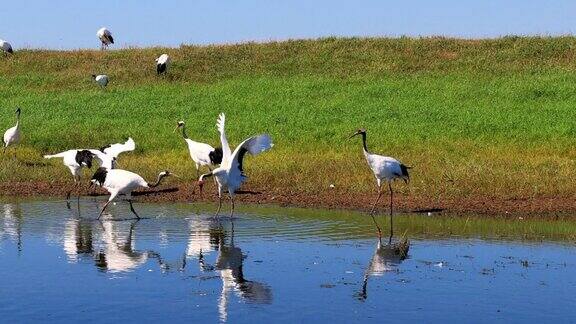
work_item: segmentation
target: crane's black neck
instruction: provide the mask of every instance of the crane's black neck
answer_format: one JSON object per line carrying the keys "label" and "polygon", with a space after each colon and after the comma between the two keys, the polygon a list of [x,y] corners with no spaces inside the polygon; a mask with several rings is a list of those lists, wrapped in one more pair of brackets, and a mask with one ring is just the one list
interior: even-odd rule
{"label": "crane's black neck", "polygon": [[361,133],[363,145],[363,148],[366,153],[369,153],[367,146],[366,139],[366,133],[364,132],[362,133]]}
{"label": "crane's black neck", "polygon": [[164,178],[167,176],[165,173],[160,173],[158,176],[157,181],[154,183],[148,183],[148,185],[150,188],[154,188],[158,186],[159,186],[163,179]]}
{"label": "crane's black neck", "polygon": [[186,127],[184,123],[182,126],[182,135],[184,139],[188,139],[188,135],[187,137],[185,126]]}

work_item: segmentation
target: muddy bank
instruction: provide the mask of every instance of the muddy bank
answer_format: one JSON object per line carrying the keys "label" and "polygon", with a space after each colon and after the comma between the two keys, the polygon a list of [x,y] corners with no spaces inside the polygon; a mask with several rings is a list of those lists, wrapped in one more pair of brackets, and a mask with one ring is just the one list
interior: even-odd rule
{"label": "muddy bank", "polygon": [[[412,196],[403,196],[395,193],[394,202],[395,210],[399,212],[429,212],[451,214],[476,214],[502,217],[509,216],[551,217],[553,219],[570,216],[576,218],[576,199],[567,197],[545,197],[506,199],[479,196],[459,198],[447,198],[431,200]],[[237,201],[255,204],[273,204],[281,206],[360,210],[369,210],[375,198],[376,193],[355,195],[330,190],[309,194],[284,192],[276,189],[253,188],[247,186],[237,196]],[[202,194],[192,185],[184,184],[173,186],[166,185],[156,190],[145,190],[134,193],[136,201],[161,202],[204,202],[217,201],[217,196],[212,185],[206,185]],[[9,183],[0,184],[0,196],[32,197],[37,196],[64,197],[69,190],[75,190],[74,186],[69,183],[29,182]],[[86,185],[81,190],[82,195],[90,196],[107,195],[105,191],[99,188],[88,189]],[[379,206],[380,213],[386,213],[389,200],[387,196],[383,196]]]}

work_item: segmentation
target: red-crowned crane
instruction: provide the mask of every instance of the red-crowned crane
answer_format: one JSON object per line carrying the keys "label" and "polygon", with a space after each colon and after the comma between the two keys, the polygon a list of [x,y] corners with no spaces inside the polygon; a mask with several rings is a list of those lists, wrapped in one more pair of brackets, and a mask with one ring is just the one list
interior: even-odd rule
{"label": "red-crowned crane", "polygon": [[169,67],[171,63],[171,60],[168,54],[162,54],[161,56],[156,59],[155,59],[157,67],[157,73],[158,75],[167,73]]}
{"label": "red-crowned crane", "polygon": [[139,220],[140,217],[133,208],[131,192],[139,188],[153,188],[158,186],[166,176],[176,176],[168,171],[163,171],[159,173],[156,183],[149,183],[136,173],[120,169],[107,169],[100,166],[94,174],[91,180],[91,184],[97,184],[109,192],[111,195],[99,214],[98,219],[100,218],[107,207],[118,195],[124,195],[129,203],[130,205],[130,209]]}
{"label": "red-crowned crane", "polygon": [[409,177],[408,169],[410,168],[394,158],[375,154],[369,152],[366,143],[366,129],[358,129],[350,138],[358,135],[362,135],[363,147],[363,152],[367,162],[376,179],[378,190],[378,196],[371,210],[370,214],[378,230],[379,239],[381,239],[382,232],[374,217],[374,211],[382,195],[381,185],[383,180],[388,183],[390,194],[390,232],[389,245],[392,241],[393,231],[393,195],[392,182],[396,179],[401,179],[408,183],[410,178]]}
{"label": "red-crowned crane", "polygon": [[174,131],[181,129],[183,138],[188,146],[189,152],[191,158],[195,164],[197,171],[196,177],[200,176],[199,175],[199,168],[202,166],[207,166],[211,170],[222,162],[222,148],[215,148],[208,144],[194,141],[189,138],[186,132],[185,125],[184,121],[179,121]]}
{"label": "red-crowned crane", "polygon": [[5,153],[7,147],[13,145],[17,144],[20,140],[20,119],[21,109],[17,107],[16,114],[16,126],[12,127],[5,131],[3,138],[3,152]]}
{"label": "red-crowned crane", "polygon": [[[44,155],[44,158],[48,159],[57,158],[62,158],[64,166],[68,167],[74,178],[74,182],[76,187],[80,185],[81,175],[81,170],[84,166],[91,169],[94,157],[99,162],[100,166],[108,169],[112,169],[116,167],[116,160],[121,153],[135,150],[135,144],[131,137],[128,140],[124,143],[111,144],[103,147],[98,150],[92,149],[74,149],[51,155]],[[70,190],[67,194],[66,200],[69,200],[72,190]]]}
{"label": "red-crowned crane", "polygon": [[1,50],[6,54],[4,55],[13,54],[13,49],[10,43],[4,40],[0,39],[0,50]]}
{"label": "red-crowned crane", "polygon": [[93,73],[92,78],[92,79],[96,81],[103,90],[108,84],[109,82],[109,79],[107,75],[94,75]]}
{"label": "red-crowned crane", "polygon": [[101,42],[101,48],[102,50],[107,49],[110,44],[114,44],[114,40],[112,34],[107,28],[103,27],[97,31],[97,36]]}
{"label": "red-crowned crane", "polygon": [[272,148],[273,144],[271,138],[268,134],[264,134],[251,137],[245,140],[231,153],[231,151],[224,131],[225,127],[225,114],[220,114],[217,125],[219,131],[221,136],[221,141],[223,153],[223,157],[221,165],[217,168],[206,174],[201,175],[198,183],[201,189],[205,178],[214,176],[218,185],[219,204],[216,216],[220,211],[222,203],[222,194],[226,188],[228,192],[231,200],[231,212],[230,217],[232,217],[234,212],[234,194],[240,187],[247,177],[244,173],[243,166],[243,160],[246,153],[250,153],[252,155],[256,155]]}

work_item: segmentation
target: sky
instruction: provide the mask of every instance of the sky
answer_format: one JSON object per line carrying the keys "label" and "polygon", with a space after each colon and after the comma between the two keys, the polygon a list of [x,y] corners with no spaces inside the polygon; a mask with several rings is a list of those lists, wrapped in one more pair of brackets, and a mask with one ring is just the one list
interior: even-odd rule
{"label": "sky", "polygon": [[79,0],[5,0],[0,6],[0,38],[8,41],[16,48],[45,48],[56,49],[99,48],[99,42],[95,34],[99,28],[105,26],[111,30],[116,42],[114,48],[134,46],[178,46],[182,44],[223,44],[254,41],[263,41],[338,36],[443,36],[463,38],[492,38],[507,35],[568,35],[576,32],[576,0],[394,0],[206,0],[202,1],[190,0]]}

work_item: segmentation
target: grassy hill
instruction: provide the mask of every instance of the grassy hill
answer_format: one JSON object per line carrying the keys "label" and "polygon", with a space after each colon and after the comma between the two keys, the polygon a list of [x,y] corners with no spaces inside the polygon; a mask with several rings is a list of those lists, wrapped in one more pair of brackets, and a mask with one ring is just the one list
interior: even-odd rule
{"label": "grassy hill", "polygon": [[[23,50],[10,57],[0,57],[0,129],[13,126],[15,106],[23,107],[23,138],[16,161],[9,155],[0,157],[0,183],[38,181],[70,181],[71,177],[61,164],[53,161],[42,166],[41,154],[75,148],[93,148],[131,136],[137,141],[138,151],[121,157],[120,166],[151,177],[160,169],[169,169],[183,176],[182,181],[189,181],[196,174],[181,136],[173,131],[178,120],[185,120],[190,138],[218,145],[215,120],[219,112],[226,112],[228,140],[234,145],[251,135],[268,131],[276,143],[274,150],[246,162],[250,186],[280,192],[311,194],[333,191],[340,195],[374,193],[375,184],[362,156],[360,138],[347,139],[359,127],[367,127],[369,147],[372,151],[396,157],[413,168],[411,186],[396,186],[402,194],[435,202],[444,199],[464,199],[475,196],[491,199],[520,199],[544,197],[576,197],[576,150],[573,145],[576,134],[576,37],[546,38],[506,37],[494,40],[460,40],[440,38],[414,39],[410,38],[388,39],[335,38],[217,46],[190,46],[102,51],[67,51]],[[154,58],[165,52],[173,57],[173,65],[167,77],[156,77]],[[90,74],[107,73],[112,82],[103,92],[91,81]]]}

